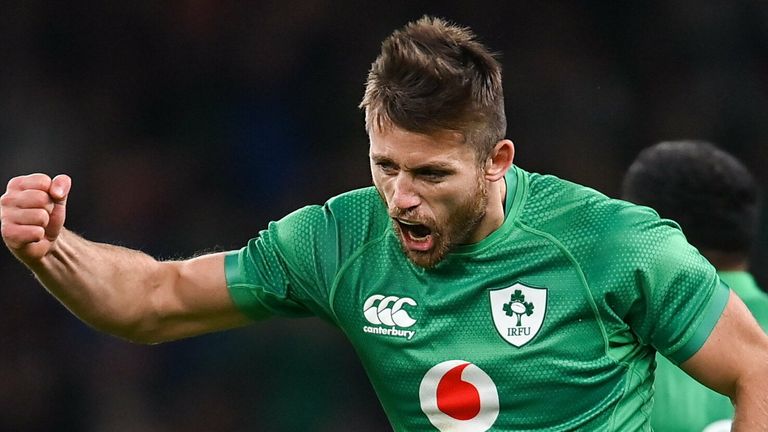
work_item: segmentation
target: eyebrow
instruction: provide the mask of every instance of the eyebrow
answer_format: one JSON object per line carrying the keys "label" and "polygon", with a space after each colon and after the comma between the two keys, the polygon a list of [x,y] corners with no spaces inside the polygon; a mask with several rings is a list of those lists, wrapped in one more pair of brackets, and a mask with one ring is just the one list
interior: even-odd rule
{"label": "eyebrow", "polygon": [[[456,171],[455,166],[449,162],[437,161],[439,162],[430,162],[405,169],[408,171],[416,172],[435,171],[443,171],[448,173],[452,173]],[[382,163],[395,165],[399,166],[399,164],[395,163],[391,158],[380,155],[370,155],[371,160],[377,164]]]}
{"label": "eyebrow", "polygon": [[377,163],[390,163],[394,164],[394,160],[393,162],[390,158],[383,156],[370,154],[372,155],[369,156],[371,160]]}

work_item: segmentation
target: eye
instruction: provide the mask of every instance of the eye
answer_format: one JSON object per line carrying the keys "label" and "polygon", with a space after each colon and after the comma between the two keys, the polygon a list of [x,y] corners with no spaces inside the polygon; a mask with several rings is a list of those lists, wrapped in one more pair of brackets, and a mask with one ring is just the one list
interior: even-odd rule
{"label": "eye", "polygon": [[448,172],[440,170],[427,169],[419,172],[418,176],[427,181],[437,183],[443,181],[449,174]]}
{"label": "eye", "polygon": [[397,168],[393,163],[389,162],[377,162],[376,165],[384,174],[388,175],[392,175],[397,174]]}

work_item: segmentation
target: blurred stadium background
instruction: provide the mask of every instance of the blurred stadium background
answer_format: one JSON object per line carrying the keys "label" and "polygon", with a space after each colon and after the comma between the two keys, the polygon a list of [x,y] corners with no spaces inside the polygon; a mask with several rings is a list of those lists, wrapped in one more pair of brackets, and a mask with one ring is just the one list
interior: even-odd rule
{"label": "blurred stadium background", "polygon": [[[0,4],[0,181],[26,172],[69,173],[74,179],[67,226],[93,239],[135,247],[162,258],[186,257],[203,251],[237,249],[269,222],[304,204],[319,203],[339,192],[368,185],[367,144],[359,102],[368,68],[381,42],[392,30],[426,13],[445,17],[475,29],[485,43],[502,54],[510,136],[517,145],[517,164],[529,170],[553,173],[617,196],[622,173],[639,150],[659,140],[686,138],[710,139],[745,160],[765,188],[768,183],[768,11],[766,2],[705,0],[630,2],[575,1],[411,1],[287,0],[256,2],[197,0],[162,2],[57,2],[9,0]],[[352,350],[336,330],[317,320],[275,320],[244,329],[151,347],[132,345],[91,331],[58,305],[6,251],[0,251],[0,431],[386,431],[389,427]],[[768,241],[764,230],[754,261],[757,278],[768,287]]]}

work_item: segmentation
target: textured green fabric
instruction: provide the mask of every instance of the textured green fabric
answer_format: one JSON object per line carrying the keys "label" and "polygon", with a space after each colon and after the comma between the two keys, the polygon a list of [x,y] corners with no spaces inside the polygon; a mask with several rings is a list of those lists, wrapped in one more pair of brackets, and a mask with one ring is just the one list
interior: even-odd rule
{"label": "textured green fabric", "polygon": [[322,206],[308,206],[273,224],[228,259],[227,276],[235,303],[256,320],[267,314],[289,316],[318,315],[342,329],[357,351],[395,431],[648,430],[652,391],[651,367],[656,349],[671,356],[695,352],[706,338],[724,305],[727,293],[710,264],[692,248],[674,223],[660,219],[652,210],[608,198],[594,190],[552,177],[530,173],[515,167],[507,176],[506,218],[502,226],[482,241],[457,248],[434,268],[426,270],[411,264],[402,251],[380,198],[372,187],[337,196]]}
{"label": "textured green fabric", "polygon": [[[729,398],[707,388],[686,374],[663,356],[657,356],[657,365],[652,424],[654,430],[661,432],[700,432],[715,422],[732,418],[734,410]],[[721,278],[746,304],[764,330],[768,331],[768,295],[759,289],[752,276],[745,272],[718,272]]]}

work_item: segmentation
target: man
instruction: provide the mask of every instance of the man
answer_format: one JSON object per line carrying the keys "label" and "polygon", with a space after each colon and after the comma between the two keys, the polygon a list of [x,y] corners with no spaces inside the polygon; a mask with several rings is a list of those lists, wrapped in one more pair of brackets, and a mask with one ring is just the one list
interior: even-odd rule
{"label": "man", "polygon": [[318,316],[341,328],[355,347],[395,431],[578,430],[647,430],[651,396],[651,368],[656,348],[716,389],[732,396],[737,404],[736,425],[744,430],[767,429],[768,341],[739,299],[721,284],[712,266],[687,243],[679,230],[647,209],[608,198],[588,188],[513,167],[514,145],[505,136],[506,125],[500,65],[470,30],[426,16],[387,37],[370,71],[363,100],[374,187],[344,193],[321,206],[307,206],[270,225],[240,251],[207,255],[184,261],[160,262],[139,252],[88,241],[63,228],[70,177],[39,174],[12,179],[1,201],[3,241],[71,311],[93,327],[136,342],[155,343],[243,325],[272,316]]}
{"label": "man", "polygon": [[[744,302],[764,329],[768,331],[768,295],[761,291],[748,271],[749,257],[758,226],[758,188],[748,169],[736,158],[708,142],[688,141],[673,141],[659,143],[642,151],[627,171],[623,183],[623,198],[635,203],[652,207],[663,217],[677,221],[688,239],[716,267],[719,276]],[[656,384],[651,422],[656,431],[705,431],[710,432],[730,430],[730,420],[733,414],[733,407],[727,398],[705,387],[687,375],[662,356],[657,356]]]}

